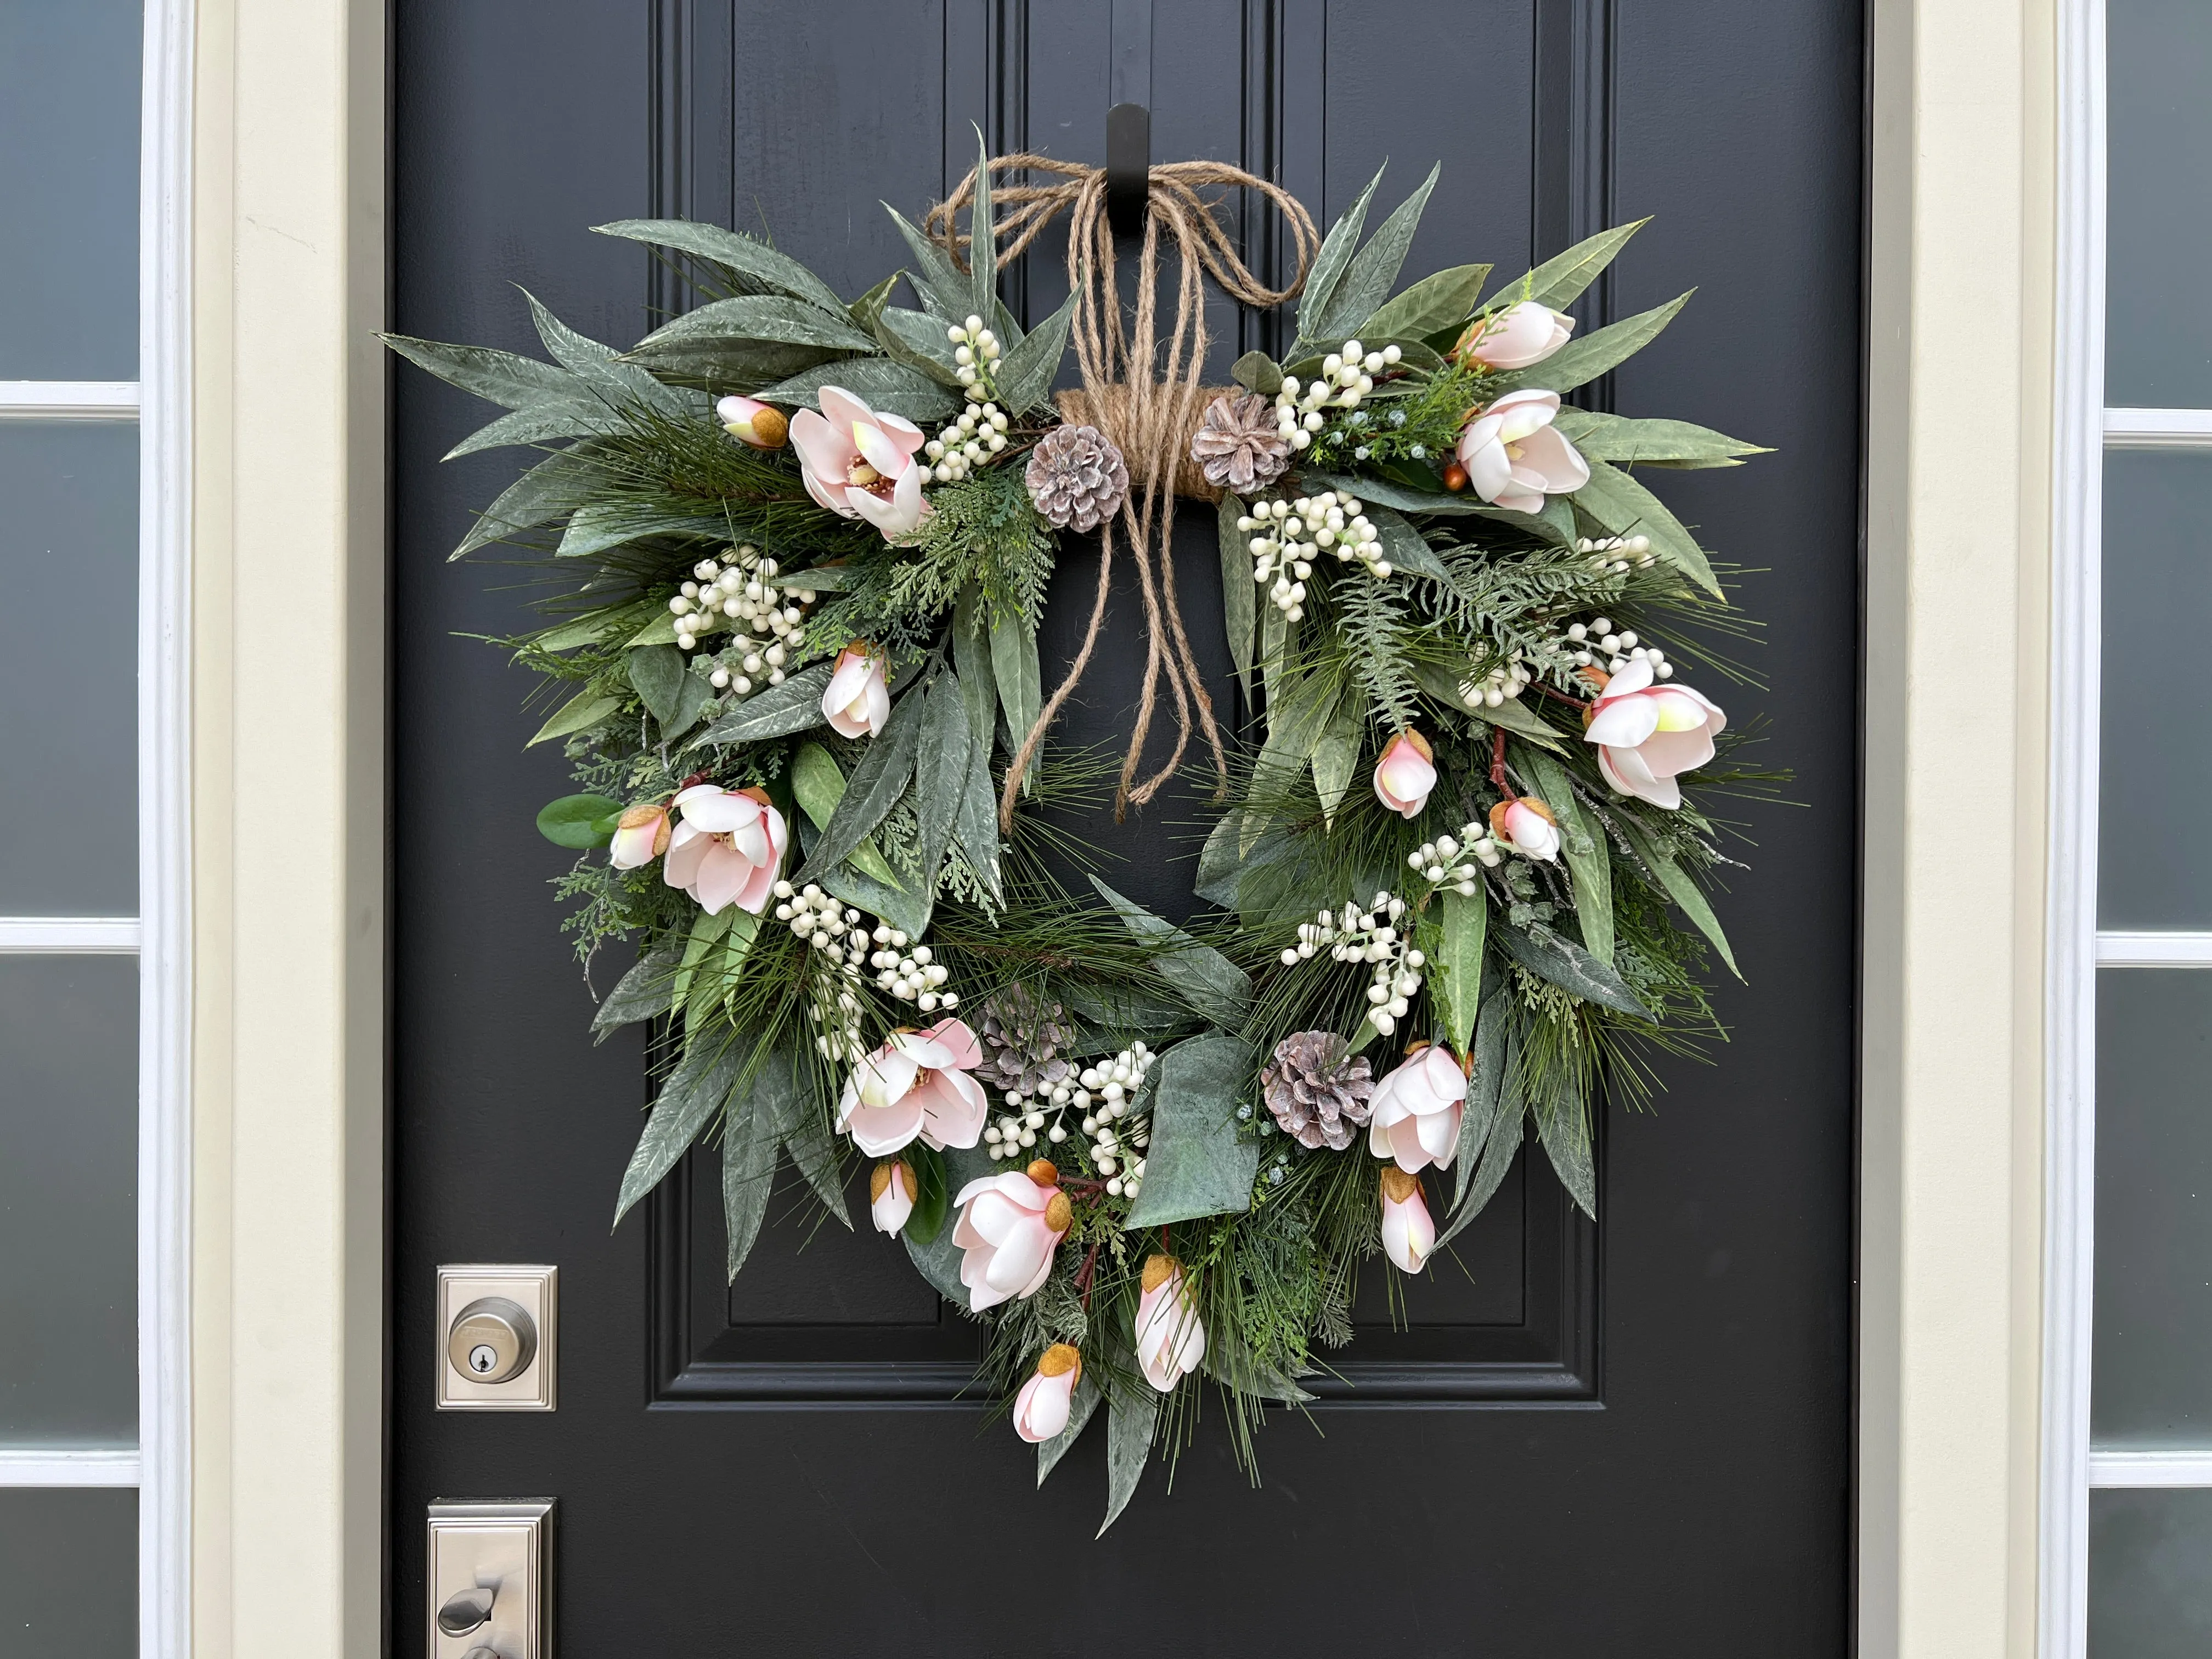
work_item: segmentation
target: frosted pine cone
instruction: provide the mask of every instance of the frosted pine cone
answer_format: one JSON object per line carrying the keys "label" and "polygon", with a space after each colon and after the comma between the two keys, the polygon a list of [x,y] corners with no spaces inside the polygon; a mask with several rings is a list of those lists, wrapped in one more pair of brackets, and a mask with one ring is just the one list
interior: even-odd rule
{"label": "frosted pine cone", "polygon": [[1191,453],[1209,483],[1242,495],[1272,484],[1287,468],[1291,454],[1291,442],[1281,434],[1273,404],[1254,392],[1237,397],[1218,396],[1207,405],[1201,427],[1191,440]]}
{"label": "frosted pine cone", "polygon": [[1368,1123],[1372,1109],[1370,1098],[1376,1085],[1366,1057],[1347,1058],[1348,1042],[1332,1031],[1311,1030],[1294,1034],[1279,1043],[1261,1075],[1265,1103],[1279,1127],[1304,1146],[1343,1151],[1351,1145],[1358,1128]]}
{"label": "frosted pine cone", "polygon": [[1061,425],[1038,441],[1027,463],[1024,477],[1030,496],[1039,514],[1055,528],[1091,532],[1119,509],[1127,493],[1129,480],[1124,459],[1115,446],[1094,427]]}
{"label": "frosted pine cone", "polygon": [[981,1038],[984,1058],[975,1074],[989,1089],[1034,1097],[1067,1080],[1073,1070],[1060,1051],[1073,1039],[1073,1025],[1060,1004],[1040,998],[1018,982],[993,995],[984,1005]]}

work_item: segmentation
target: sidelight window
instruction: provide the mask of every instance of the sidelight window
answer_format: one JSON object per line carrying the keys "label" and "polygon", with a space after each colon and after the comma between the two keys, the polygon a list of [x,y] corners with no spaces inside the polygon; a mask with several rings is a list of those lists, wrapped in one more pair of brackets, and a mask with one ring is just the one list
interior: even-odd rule
{"label": "sidelight window", "polygon": [[7,0],[0,7],[0,764],[9,805],[0,823],[0,1649],[114,1659],[184,1652],[184,862],[182,206],[185,17],[174,0]]}
{"label": "sidelight window", "polygon": [[2048,1659],[2160,1659],[2212,1646],[2212,736],[2193,707],[2212,611],[2212,319],[2203,276],[2212,262],[2212,107],[2203,100],[2203,66],[2212,58],[2212,14],[2197,0],[2075,0],[2064,53],[2055,701],[2052,1024],[2044,1651]]}

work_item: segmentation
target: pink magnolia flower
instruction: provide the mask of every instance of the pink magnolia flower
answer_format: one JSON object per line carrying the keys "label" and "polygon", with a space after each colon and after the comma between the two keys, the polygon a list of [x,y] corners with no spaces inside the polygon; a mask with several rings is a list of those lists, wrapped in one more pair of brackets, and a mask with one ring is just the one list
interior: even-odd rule
{"label": "pink magnolia flower", "polygon": [[1073,1395],[1082,1373],[1080,1352],[1069,1344],[1054,1344],[1040,1358],[1036,1371],[1018,1393],[1012,1413],[1017,1433],[1025,1441],[1035,1444],[1050,1439],[1065,1431],[1071,1413]]}
{"label": "pink magnolia flower", "polygon": [[918,1192],[913,1171],[902,1159],[878,1163],[871,1176],[871,1214],[876,1231],[892,1237],[898,1234],[911,1215]]}
{"label": "pink magnolia flower", "polygon": [[1529,367],[1552,356],[1567,343],[1576,325],[1576,319],[1533,301],[1523,301],[1470,325],[1457,344],[1456,355],[1497,370],[1511,370]]}
{"label": "pink magnolia flower", "polygon": [[1372,779],[1376,795],[1386,807],[1410,820],[1422,812],[1438,779],[1431,744],[1416,731],[1409,729],[1395,736],[1379,757]]}
{"label": "pink magnolia flower", "polygon": [[1056,1247],[1073,1223],[1072,1204],[1058,1185],[1058,1172],[1048,1159],[1036,1159],[1025,1170],[985,1177],[968,1183],[956,1197],[961,1212],[952,1240],[964,1252],[960,1270],[961,1282],[969,1289],[971,1308],[977,1312],[1008,1299],[1024,1299],[1042,1287],[1049,1273]]}
{"label": "pink magnolia flower", "polygon": [[790,839],[784,818],[759,788],[730,791],[708,782],[682,790],[672,802],[682,817],[668,842],[663,877],[667,885],[686,890],[711,915],[732,902],[757,915],[764,908]]}
{"label": "pink magnolia flower", "polygon": [[622,813],[610,847],[611,862],[616,869],[638,868],[666,852],[672,835],[669,806],[655,803],[633,805]]}
{"label": "pink magnolia flower", "polygon": [[823,695],[821,709],[832,727],[847,738],[878,735],[887,720],[890,707],[884,659],[860,641],[848,642],[836,659],[831,678]]}
{"label": "pink magnolia flower", "polygon": [[1562,848],[1555,815],[1547,804],[1534,796],[1523,796],[1493,805],[1489,816],[1493,836],[1528,858],[1540,861],[1555,861]]}
{"label": "pink magnolia flower", "polygon": [[876,413],[842,387],[824,386],[817,395],[821,411],[800,410],[791,422],[790,438],[800,458],[803,481],[813,498],[824,507],[846,518],[863,517],[875,525],[889,542],[912,532],[923,518],[922,469],[913,459],[926,440],[919,428],[895,415]]}
{"label": "pink magnolia flower", "polygon": [[789,434],[789,422],[781,410],[750,398],[732,395],[721,398],[716,406],[717,417],[730,434],[753,447],[767,449],[781,448]]}
{"label": "pink magnolia flower", "polygon": [[974,1031],[958,1018],[946,1018],[923,1030],[895,1030],[879,1048],[860,1060],[845,1081],[837,1122],[864,1153],[885,1158],[919,1139],[932,1148],[970,1148],[978,1143],[988,1112],[988,1097],[968,1073],[981,1062],[981,1049]]}
{"label": "pink magnolia flower", "polygon": [[1392,1159],[1399,1170],[1411,1176],[1429,1165],[1448,1168],[1455,1152],[1467,1089],[1467,1076],[1449,1050],[1437,1044],[1415,1044],[1407,1059],[1376,1083],[1370,1102],[1369,1149],[1377,1158]]}
{"label": "pink magnolia flower", "polygon": [[1436,1243],[1436,1226],[1425,1203],[1419,1177],[1393,1166],[1382,1170],[1381,1235],[1385,1253],[1395,1266],[1407,1273],[1420,1273]]}
{"label": "pink magnolia flower", "polygon": [[1142,1290],[1133,1328],[1136,1352],[1146,1380],[1159,1392],[1170,1392],[1181,1377],[1196,1370],[1206,1352],[1206,1333],[1180,1262],[1164,1254],[1148,1257],[1142,1270]]}
{"label": "pink magnolia flower", "polygon": [[1654,672],[1649,662],[1634,659],[1601,685],[1585,731],[1585,741],[1600,745],[1599,768],[1613,788],[1667,809],[1679,808],[1682,799],[1677,775],[1709,762],[1715,754],[1714,736],[1725,728],[1725,714],[1706,697],[1686,686],[1654,684]]}
{"label": "pink magnolia flower", "polygon": [[1516,512],[1540,513],[1547,495],[1571,493],[1589,483],[1589,465],[1570,441],[1552,425],[1562,403],[1558,392],[1530,389],[1505,393],[1479,412],[1462,431],[1455,453],[1474,490],[1484,500]]}

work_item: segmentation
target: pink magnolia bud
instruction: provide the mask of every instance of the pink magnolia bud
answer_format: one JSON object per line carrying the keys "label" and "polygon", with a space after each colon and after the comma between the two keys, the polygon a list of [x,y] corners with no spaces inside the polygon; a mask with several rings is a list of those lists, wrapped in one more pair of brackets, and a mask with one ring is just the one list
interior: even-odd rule
{"label": "pink magnolia bud", "polygon": [[610,848],[611,863],[617,869],[638,868],[666,852],[672,834],[669,807],[659,804],[639,804],[627,808],[621,815]]}
{"label": "pink magnolia bud", "polygon": [[1554,861],[1559,854],[1561,843],[1553,812],[1545,803],[1534,797],[1524,796],[1493,806],[1489,816],[1493,836],[1528,858],[1541,861]]}
{"label": "pink magnolia bud", "polygon": [[1577,324],[1573,318],[1533,301],[1523,301],[1471,324],[1461,337],[1454,355],[1499,371],[1525,368],[1552,356],[1568,342]]}
{"label": "pink magnolia bud", "polygon": [[911,1215],[918,1192],[912,1170],[902,1159],[878,1163],[871,1175],[871,1213],[876,1229],[884,1235],[897,1236]]}
{"label": "pink magnolia bud", "polygon": [[1180,1379],[1197,1369],[1206,1352],[1206,1335],[1194,1297],[1180,1263],[1166,1255],[1154,1255],[1146,1261],[1142,1273],[1142,1291],[1133,1328],[1136,1352],[1146,1380],[1160,1393],[1170,1391]]}
{"label": "pink magnolia bud", "polygon": [[860,641],[849,642],[838,655],[822,700],[822,712],[834,729],[848,738],[878,735],[888,720],[890,707],[884,658]]}
{"label": "pink magnolia bud", "polygon": [[1026,1299],[1042,1287],[1049,1275],[1056,1248],[1073,1224],[1073,1204],[1058,1186],[1059,1174],[1049,1160],[1039,1158],[1021,1171],[981,1178],[966,1185],[955,1200],[961,1210],[952,1243],[963,1251],[959,1279],[969,1290],[970,1309],[978,1312],[1008,1299]]}
{"label": "pink magnolia bud", "polygon": [[720,398],[716,410],[718,418],[731,434],[757,448],[774,449],[782,447],[788,436],[789,424],[786,416],[774,407],[749,398],[732,395]]}
{"label": "pink magnolia bud", "polygon": [[1423,1196],[1419,1178],[1394,1166],[1385,1168],[1381,1174],[1382,1205],[1381,1237],[1387,1257],[1401,1271],[1411,1274],[1420,1272],[1435,1245],[1436,1228]]}
{"label": "pink magnolia bud", "polygon": [[1378,759],[1373,779],[1374,792],[1383,805],[1409,820],[1418,816],[1424,809],[1439,776],[1433,763],[1433,748],[1419,732],[1410,728],[1393,738]]}
{"label": "pink magnolia bud", "polygon": [[1035,1443],[1053,1438],[1066,1429],[1071,1413],[1073,1395],[1081,1376],[1082,1364],[1079,1351],[1068,1344],[1054,1344],[1040,1358],[1036,1371],[1018,1392],[1012,1413],[1016,1432],[1025,1441]]}
{"label": "pink magnolia bud", "polygon": [[1370,1102],[1369,1151],[1377,1158],[1392,1159],[1399,1170],[1410,1176],[1428,1166],[1448,1167],[1455,1154],[1467,1090],[1467,1074],[1448,1048],[1422,1042],[1414,1046],[1407,1059],[1376,1083]]}

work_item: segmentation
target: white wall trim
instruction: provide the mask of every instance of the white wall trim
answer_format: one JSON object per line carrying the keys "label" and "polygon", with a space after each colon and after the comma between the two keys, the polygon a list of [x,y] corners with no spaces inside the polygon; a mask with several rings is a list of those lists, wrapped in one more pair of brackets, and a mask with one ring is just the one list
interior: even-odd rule
{"label": "white wall trim", "polygon": [[2097,821],[2102,453],[2105,441],[2106,42],[2104,0],[2057,0],[2057,102],[2051,623],[2049,850],[2046,927],[2043,1341],[2038,1632],[2040,1659],[2083,1659],[2087,1644],[2088,1495],[2094,1224]]}
{"label": "white wall trim", "polygon": [[2088,1460],[2088,1486],[2094,1488],[2212,1488],[2212,1451],[2199,1450],[2093,1452]]}
{"label": "white wall trim", "polygon": [[2212,449],[2212,410],[2110,408],[2103,410],[2102,435],[2106,447],[2126,449]]}
{"label": "white wall trim", "polygon": [[194,0],[145,0],[142,82],[140,218],[141,458],[138,666],[140,904],[140,1121],[138,1167],[140,1659],[185,1659],[191,1649],[191,379],[190,285]]}
{"label": "white wall trim", "polygon": [[2101,967],[2212,967],[2212,932],[2100,932],[2096,937],[2096,965]]}
{"label": "white wall trim", "polygon": [[[0,381],[0,420],[64,420],[131,421],[139,416],[142,388],[139,382]],[[155,25],[149,16],[149,34]]]}
{"label": "white wall trim", "polygon": [[139,1452],[129,1449],[0,1450],[0,1488],[132,1487],[141,1484],[141,1459]]}
{"label": "white wall trim", "polygon": [[108,954],[136,952],[141,947],[142,923],[135,918],[0,917],[0,955],[42,954]]}

